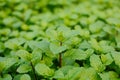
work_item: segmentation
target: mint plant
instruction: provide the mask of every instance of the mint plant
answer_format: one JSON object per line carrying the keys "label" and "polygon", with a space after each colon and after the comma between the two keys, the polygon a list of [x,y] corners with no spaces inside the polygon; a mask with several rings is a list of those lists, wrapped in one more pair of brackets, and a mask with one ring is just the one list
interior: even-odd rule
{"label": "mint plant", "polygon": [[0,80],[120,80],[120,49],[120,11],[119,6],[120,0],[0,0]]}

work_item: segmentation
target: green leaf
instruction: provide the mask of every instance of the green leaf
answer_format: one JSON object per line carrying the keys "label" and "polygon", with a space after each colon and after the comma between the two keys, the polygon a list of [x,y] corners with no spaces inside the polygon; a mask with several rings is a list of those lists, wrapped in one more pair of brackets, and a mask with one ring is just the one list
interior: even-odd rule
{"label": "green leaf", "polygon": [[82,76],[80,75],[86,70],[82,67],[74,67],[73,69],[69,70],[66,76],[65,75],[65,79],[70,80],[80,80],[78,79]]}
{"label": "green leaf", "polygon": [[117,45],[118,48],[120,48],[120,35],[118,34],[115,38]]}
{"label": "green leaf", "polygon": [[52,76],[54,72],[52,72],[54,71],[47,66],[48,65],[38,63],[35,67],[36,72],[40,75],[45,76]]}
{"label": "green leaf", "polygon": [[27,74],[25,74],[21,76],[20,79],[21,80],[31,80],[31,77]]}
{"label": "green leaf", "polygon": [[46,31],[46,35],[49,39],[50,37],[50,40],[56,40],[57,38],[57,33],[54,29],[50,28],[49,27]]}
{"label": "green leaf", "polygon": [[94,69],[90,67],[90,68],[83,69],[85,70],[83,71],[82,72],[79,80],[101,80],[101,79],[97,73]]}
{"label": "green leaf", "polygon": [[5,63],[0,61],[0,74],[5,68]]}
{"label": "green leaf", "polygon": [[103,29],[104,31],[110,34],[113,34],[114,30],[114,26],[106,25]]}
{"label": "green leaf", "polygon": [[58,79],[63,79],[65,77],[62,71],[61,70],[57,70],[59,71],[56,71],[53,77],[53,78]]}
{"label": "green leaf", "polygon": [[4,28],[6,29],[1,29],[0,32],[1,35],[8,36],[10,35],[11,31],[9,28]]}
{"label": "green leaf", "polygon": [[23,64],[21,65],[17,68],[17,72],[20,73],[26,73],[30,71],[31,71],[31,66],[27,64]]}
{"label": "green leaf", "polygon": [[61,52],[66,50],[68,48],[65,46],[60,46],[59,44],[51,43],[50,46],[50,50],[55,54],[59,54]]}
{"label": "green leaf", "polygon": [[39,62],[41,60],[42,56],[42,50],[38,48],[39,49],[34,49],[32,53],[32,60],[30,61],[35,62]]}
{"label": "green leaf", "polygon": [[13,80],[20,80],[21,74],[17,74],[19,75],[15,75]]}
{"label": "green leaf", "polygon": [[101,40],[99,43],[100,47],[101,45],[102,53],[107,53],[111,52],[115,50],[113,46],[110,46],[108,41]]}
{"label": "green leaf", "polygon": [[33,10],[29,9],[25,11],[24,16],[24,20],[27,21],[30,17],[32,13],[32,11]]}
{"label": "green leaf", "polygon": [[91,56],[94,52],[94,50],[92,49],[88,49],[84,52],[87,54],[87,58]]}
{"label": "green leaf", "polygon": [[96,71],[101,72],[105,70],[105,67],[102,63],[99,56],[94,54],[91,56],[90,57],[90,64]]}
{"label": "green leaf", "polygon": [[120,56],[120,52],[114,52],[116,51],[112,52],[111,53],[113,58],[116,65],[118,65],[120,68],[120,58],[119,60]]}
{"label": "green leaf", "polygon": [[21,38],[12,38],[14,39],[9,39],[9,40],[5,42],[5,47],[11,49],[16,49],[25,42],[25,39]]}
{"label": "green leaf", "polygon": [[117,18],[111,17],[106,20],[106,21],[110,24],[120,25],[120,20]]}
{"label": "green leaf", "polygon": [[65,75],[67,75],[69,71],[74,67],[72,66],[63,66],[61,69],[60,67],[57,71],[56,70],[54,75],[53,78],[58,79],[65,79]]}
{"label": "green leaf", "polygon": [[6,58],[4,62],[5,64],[5,69],[9,69],[12,65],[13,67],[15,63],[16,64],[18,62],[18,58],[11,57],[13,58]]}
{"label": "green leaf", "polygon": [[60,27],[56,30],[61,33],[62,33],[62,36],[67,39],[73,36],[73,34],[72,30],[69,30],[71,29],[65,26],[61,26],[63,27]]}
{"label": "green leaf", "polygon": [[10,25],[14,22],[14,18],[12,17],[6,17],[8,18],[4,18],[3,23],[6,25]]}
{"label": "green leaf", "polygon": [[53,65],[53,58],[52,58],[48,56],[44,56],[44,59],[43,59],[46,65],[51,66]]}
{"label": "green leaf", "polygon": [[99,32],[105,25],[104,22],[100,21],[98,21],[94,23],[89,26],[90,31],[93,33]]}
{"label": "green leaf", "polygon": [[26,61],[30,61],[32,58],[32,56],[28,51],[24,50],[18,50],[16,53],[17,56]]}
{"label": "green leaf", "polygon": [[120,80],[118,78],[118,74],[117,73],[113,71],[111,71],[102,73],[99,74],[102,80]]}
{"label": "green leaf", "polygon": [[39,48],[44,52],[50,51],[49,50],[49,42],[46,40],[41,40],[43,41],[38,42],[40,41],[30,41],[26,44],[28,44],[30,48],[34,50],[34,49]]}
{"label": "green leaf", "polygon": [[0,77],[0,80],[12,80],[12,76],[8,74],[4,74],[3,77]]}
{"label": "green leaf", "polygon": [[73,58],[71,59],[78,60],[85,60],[87,58],[87,54],[82,50],[80,49],[76,49],[74,53],[73,53],[71,57]]}
{"label": "green leaf", "polygon": [[82,49],[86,49],[91,48],[91,46],[85,39],[84,41],[80,43],[79,48]]}
{"label": "green leaf", "polygon": [[108,52],[107,54],[103,55],[105,54],[101,54],[101,59],[103,64],[108,65],[110,65],[113,61],[112,57]]}
{"label": "green leaf", "polygon": [[102,51],[102,49],[100,45],[99,44],[96,39],[92,38],[91,39],[89,42],[94,49],[98,51]]}

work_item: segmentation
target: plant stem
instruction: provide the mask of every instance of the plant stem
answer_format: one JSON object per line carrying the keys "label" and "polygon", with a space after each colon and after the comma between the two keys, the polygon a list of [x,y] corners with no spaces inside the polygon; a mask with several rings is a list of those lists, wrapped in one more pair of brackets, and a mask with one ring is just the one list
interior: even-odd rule
{"label": "plant stem", "polygon": [[37,75],[35,74],[35,70],[34,66],[32,62],[30,62],[33,72],[35,80],[37,80]]}
{"label": "plant stem", "polygon": [[3,75],[1,71],[0,75],[3,79]]}
{"label": "plant stem", "polygon": [[62,53],[59,53],[59,67],[62,67]]}
{"label": "plant stem", "polygon": [[[62,53],[63,52],[59,53],[59,67],[62,67]],[[62,42],[60,42],[60,46],[62,46]]]}

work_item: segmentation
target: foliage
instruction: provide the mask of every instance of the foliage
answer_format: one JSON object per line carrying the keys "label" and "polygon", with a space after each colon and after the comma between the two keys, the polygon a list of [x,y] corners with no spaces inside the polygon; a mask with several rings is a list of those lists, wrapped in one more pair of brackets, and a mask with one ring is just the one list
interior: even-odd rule
{"label": "foliage", "polygon": [[0,80],[120,80],[120,22],[120,0],[0,0]]}

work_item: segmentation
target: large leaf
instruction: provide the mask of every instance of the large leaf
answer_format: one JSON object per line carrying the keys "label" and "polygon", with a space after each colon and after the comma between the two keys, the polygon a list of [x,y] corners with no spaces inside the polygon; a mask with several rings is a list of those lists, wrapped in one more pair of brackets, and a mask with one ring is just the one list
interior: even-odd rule
{"label": "large leaf", "polygon": [[0,77],[0,80],[12,80],[12,76],[8,74],[4,74],[3,77]]}

